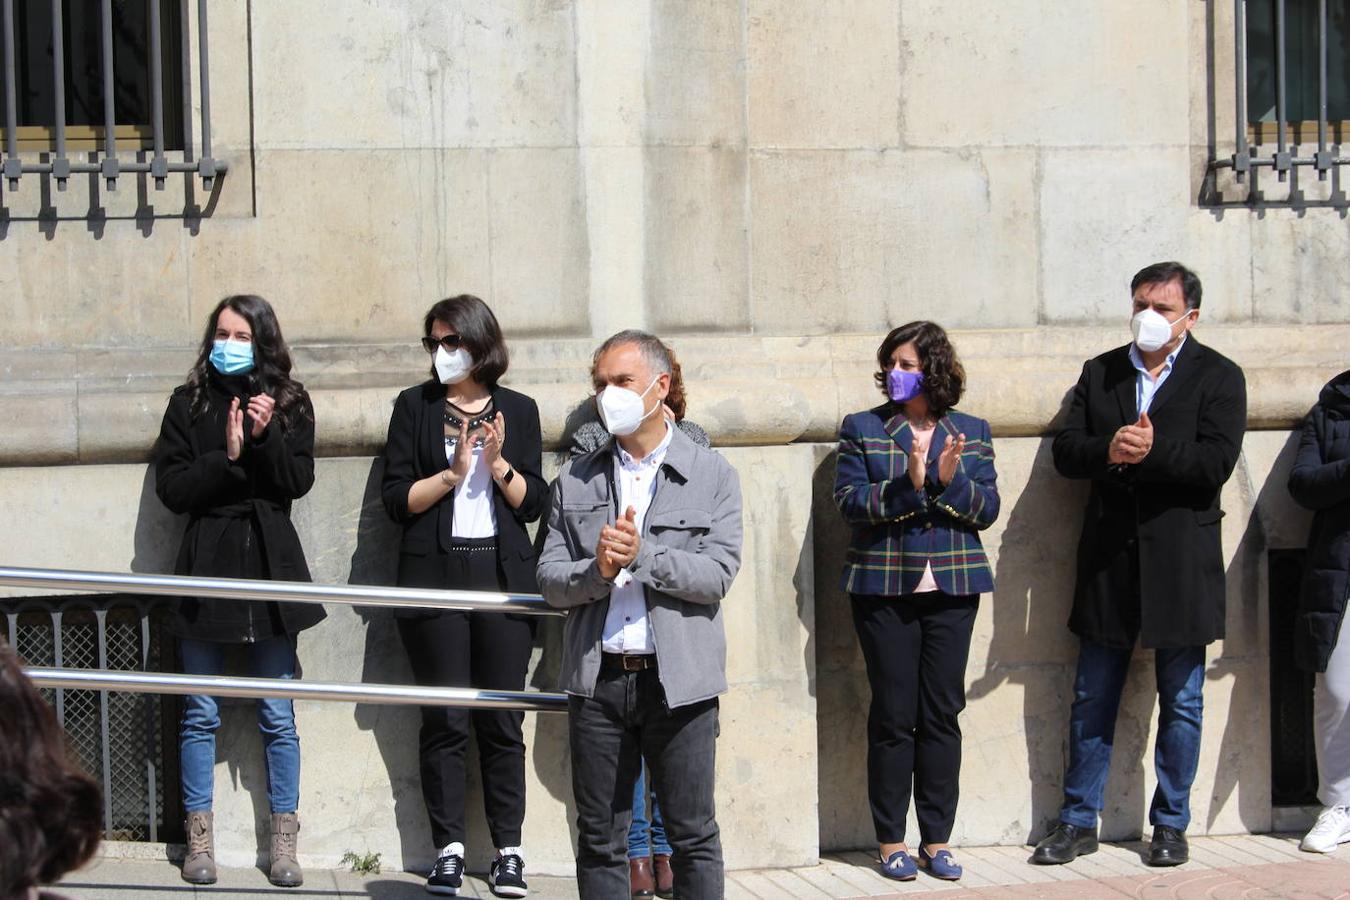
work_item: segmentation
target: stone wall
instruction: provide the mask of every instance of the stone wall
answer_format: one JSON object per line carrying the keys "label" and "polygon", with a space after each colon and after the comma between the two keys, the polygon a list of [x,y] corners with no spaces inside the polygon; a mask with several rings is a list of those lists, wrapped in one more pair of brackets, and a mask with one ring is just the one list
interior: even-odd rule
{"label": "stone wall", "polygon": [[[419,317],[435,298],[468,290],[493,304],[512,344],[511,384],[539,399],[547,441],[555,442],[587,393],[584,371],[596,340],[622,327],[647,326],[672,338],[691,383],[691,412],[740,468],[752,509],[745,569],[728,604],[735,688],[726,700],[719,785],[732,865],[791,864],[869,841],[861,757],[865,682],[836,576],[845,535],[829,501],[830,440],[842,414],[874,403],[870,358],[883,331],[910,318],[933,317],[951,328],[971,374],[967,409],[991,419],[997,436],[1005,514],[989,535],[1000,587],[983,601],[970,667],[964,803],[956,838],[964,843],[1024,841],[1054,812],[1073,650],[1064,624],[1081,491],[1052,474],[1045,439],[1084,358],[1125,341],[1129,275],[1153,260],[1178,257],[1198,270],[1207,287],[1198,337],[1237,359],[1248,372],[1252,432],[1225,496],[1231,639],[1212,650],[1196,827],[1221,833],[1269,826],[1265,550],[1302,545],[1306,522],[1282,491],[1292,426],[1344,360],[1350,340],[1350,230],[1342,181],[1259,179],[1257,192],[1205,175],[1209,158],[1231,154],[1231,3],[1161,0],[1144,12],[1113,0],[969,4],[901,0],[212,0],[213,151],[231,167],[209,196],[188,177],[160,193],[127,177],[114,193],[78,178],[64,194],[31,176],[0,190],[0,285],[8,314],[0,351],[0,496],[5,496],[6,563],[165,570],[178,527],[148,492],[143,469],[167,394],[191,364],[207,313],[225,293],[258,292],[274,301],[319,414],[320,483],[296,512],[318,579],[387,579],[389,527],[370,501],[372,468],[395,391],[423,376]],[[364,845],[411,864],[428,852],[413,768],[415,715],[407,710],[305,704],[307,853],[324,862]],[[348,677],[357,654],[368,681],[407,676],[389,622],[337,610],[301,643],[309,678]],[[560,718],[532,718],[529,842],[540,871],[566,869],[567,777]],[[1149,792],[1150,663],[1141,653],[1124,708],[1107,834],[1137,833]],[[246,707],[232,706],[219,780],[227,860],[249,855],[261,800],[256,742]],[[549,689],[557,637],[544,627],[531,684]]]}

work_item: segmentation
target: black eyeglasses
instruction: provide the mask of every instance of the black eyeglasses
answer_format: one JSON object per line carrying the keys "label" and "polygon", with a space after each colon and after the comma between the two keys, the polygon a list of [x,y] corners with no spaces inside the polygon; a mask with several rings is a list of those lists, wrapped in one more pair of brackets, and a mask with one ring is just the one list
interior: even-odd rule
{"label": "black eyeglasses", "polygon": [[428,336],[421,339],[422,345],[427,353],[434,354],[438,348],[442,346],[449,352],[453,352],[459,349],[462,345],[462,340],[460,335],[456,334],[447,334],[439,339]]}

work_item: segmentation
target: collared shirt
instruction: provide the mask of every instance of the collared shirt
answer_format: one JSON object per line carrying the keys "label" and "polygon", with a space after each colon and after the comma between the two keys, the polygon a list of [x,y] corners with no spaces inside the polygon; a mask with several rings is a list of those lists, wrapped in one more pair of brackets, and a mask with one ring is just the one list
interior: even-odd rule
{"label": "collared shirt", "polygon": [[[633,654],[650,654],[655,652],[655,644],[648,617],[644,586],[625,568],[620,569],[614,580],[602,636],[603,650],[607,652]],[[618,492],[618,515],[622,516],[630,504],[635,510],[635,525],[640,535],[645,517],[655,492],[657,476],[671,442],[674,429],[668,424],[661,444],[640,460],[636,460],[615,440],[615,482]]]}
{"label": "collared shirt", "polygon": [[1185,343],[1187,337],[1183,335],[1182,340],[1174,350],[1168,354],[1156,380],[1152,377],[1144,363],[1137,345],[1131,343],[1129,347],[1129,358],[1136,370],[1136,400],[1137,416],[1148,412],[1154,397],[1172,372],[1176,359]]}

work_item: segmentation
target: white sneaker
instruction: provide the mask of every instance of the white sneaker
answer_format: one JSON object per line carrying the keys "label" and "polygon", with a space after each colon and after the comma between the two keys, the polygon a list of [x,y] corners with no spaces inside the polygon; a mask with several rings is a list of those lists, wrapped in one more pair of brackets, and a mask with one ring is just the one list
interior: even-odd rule
{"label": "white sneaker", "polygon": [[1344,806],[1326,807],[1318,817],[1317,821],[1300,843],[1300,849],[1310,852],[1330,853],[1335,851],[1340,843],[1350,841],[1350,807]]}

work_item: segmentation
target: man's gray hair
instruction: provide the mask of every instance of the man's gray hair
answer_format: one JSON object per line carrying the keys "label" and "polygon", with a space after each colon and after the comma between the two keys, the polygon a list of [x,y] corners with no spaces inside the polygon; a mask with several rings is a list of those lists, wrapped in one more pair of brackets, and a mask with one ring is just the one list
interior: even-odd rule
{"label": "man's gray hair", "polygon": [[671,374],[673,369],[669,350],[661,340],[651,333],[637,329],[626,329],[611,336],[600,345],[593,355],[592,366],[593,371],[599,360],[604,354],[618,346],[631,344],[637,346],[644,360],[648,365],[653,375]]}

